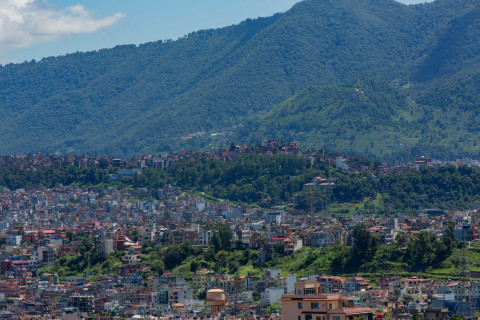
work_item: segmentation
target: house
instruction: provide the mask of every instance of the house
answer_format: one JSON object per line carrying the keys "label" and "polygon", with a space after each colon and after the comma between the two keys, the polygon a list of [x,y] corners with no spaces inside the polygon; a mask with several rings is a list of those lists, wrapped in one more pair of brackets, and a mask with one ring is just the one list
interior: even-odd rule
{"label": "house", "polygon": [[262,304],[268,306],[273,305],[279,302],[279,300],[285,293],[285,289],[283,288],[276,287],[272,287],[270,288],[266,288],[264,293],[263,295]]}
{"label": "house", "polygon": [[373,309],[369,308],[353,306],[348,306],[346,299],[341,294],[328,294],[322,293],[320,283],[316,281],[300,281],[295,284],[295,293],[283,295],[280,300],[282,304],[282,319],[301,320],[321,320],[325,319],[334,320],[351,320],[358,316],[373,320]]}

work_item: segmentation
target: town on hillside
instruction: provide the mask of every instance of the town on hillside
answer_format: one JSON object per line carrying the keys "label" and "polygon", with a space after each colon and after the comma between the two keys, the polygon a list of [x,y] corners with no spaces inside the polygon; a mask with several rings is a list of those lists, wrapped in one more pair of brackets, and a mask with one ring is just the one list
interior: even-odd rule
{"label": "town on hillside", "polygon": [[[208,151],[184,151],[176,153],[162,153],[158,155],[138,156],[128,160],[111,157],[82,155],[63,155],[35,153],[26,155],[14,155],[0,156],[0,167],[15,167],[20,170],[27,169],[38,169],[58,166],[73,165],[80,168],[121,168],[120,178],[133,175],[138,169],[149,168],[168,168],[189,160],[196,160],[204,158],[217,159],[223,161],[230,161],[241,155],[252,154],[261,154],[269,156],[276,154],[296,155],[306,158],[312,163],[324,162],[346,171],[355,172],[373,170],[364,164],[364,158],[354,154],[330,153],[321,150],[317,151],[300,149],[295,142],[285,143],[277,139],[273,139],[256,144],[245,144],[239,145],[232,141],[229,148],[221,148]],[[377,163],[374,167],[373,173],[380,176],[395,173],[405,173],[412,169],[419,170],[427,168],[435,168],[448,165],[459,166],[463,165],[480,167],[480,160],[466,158],[450,161],[433,159],[425,155],[410,162],[402,163]]]}
{"label": "town on hillside", "polygon": [[[455,316],[472,318],[480,308],[480,270],[477,265],[480,248],[480,213],[475,209],[463,211],[419,210],[414,214],[379,216],[358,213],[342,217],[319,216],[283,206],[268,208],[240,205],[225,201],[211,201],[201,196],[189,194],[169,184],[155,189],[107,186],[103,188],[58,185],[51,188],[38,185],[13,190],[0,186],[0,319],[60,319],[69,320],[92,319],[266,319],[279,320],[414,319],[449,319]],[[275,140],[263,145],[245,147],[232,144],[230,148],[209,153],[187,153],[135,158],[129,161],[103,157],[46,155],[6,156],[0,158],[0,166],[23,166],[23,170],[40,168],[65,163],[83,167],[98,166],[122,168],[110,179],[120,180],[145,167],[165,167],[189,159],[208,155],[227,161],[242,153],[292,153],[316,161],[329,161],[342,170],[366,170],[350,156],[299,151],[295,144],[284,145]],[[400,165],[378,164],[378,174],[411,169],[417,170],[446,163],[423,157],[410,164]],[[321,188],[336,181],[315,177],[311,184]],[[457,164],[477,165],[477,161],[469,160]],[[382,261],[374,261],[383,253]]]}

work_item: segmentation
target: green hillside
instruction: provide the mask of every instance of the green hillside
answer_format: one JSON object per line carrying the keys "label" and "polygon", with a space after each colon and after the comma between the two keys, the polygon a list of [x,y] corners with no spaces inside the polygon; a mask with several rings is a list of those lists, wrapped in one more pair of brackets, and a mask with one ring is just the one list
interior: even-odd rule
{"label": "green hillside", "polygon": [[[399,86],[408,85],[416,95],[444,83],[456,75],[478,70],[478,3],[467,0],[438,0],[433,3],[411,6],[402,5],[392,0],[305,0],[288,11],[271,17],[245,21],[240,24],[220,29],[195,32],[175,41],[162,41],[136,46],[121,46],[96,52],[78,53],[0,67],[0,110],[2,114],[0,154],[33,152],[98,153],[118,156],[193,148],[198,149],[236,137],[231,128],[242,126],[267,113],[277,104],[310,86],[339,85],[365,75],[378,77]],[[397,131],[397,123],[381,130],[394,135],[386,142],[376,142],[367,152],[380,157],[397,153],[387,149],[391,142],[409,132],[406,128]],[[402,115],[395,109],[382,114],[382,119],[370,124],[374,129]],[[419,119],[419,112],[410,110],[415,104],[405,103],[410,109],[402,111],[410,122]],[[352,140],[339,131],[331,145],[341,147],[344,140]],[[357,142],[355,150],[365,151],[364,143]],[[361,128],[366,135],[358,141],[371,139],[366,128]],[[206,132],[190,139],[181,139],[197,132]],[[226,132],[226,137],[210,134]]]}
{"label": "green hillside", "polygon": [[255,138],[259,136],[265,138],[278,137],[287,141],[298,141],[304,146],[309,146],[319,149],[335,150],[381,156],[385,158],[401,153],[405,149],[417,143],[420,136],[419,124],[428,112],[428,108],[416,104],[381,80],[369,78],[363,78],[349,85],[333,86],[311,87],[280,104],[257,122],[254,130],[249,130]]}
{"label": "green hillside", "polygon": [[[419,156],[425,154],[444,159],[451,157],[480,156],[480,148],[477,144],[475,134],[480,128],[475,122],[477,112],[475,106],[478,93],[474,89],[476,76],[457,84],[453,88],[451,83],[427,93],[416,101],[408,97],[400,91],[393,88],[384,81],[374,78],[362,78],[347,85],[333,86],[310,87],[275,107],[267,114],[256,122],[242,130],[242,134],[253,140],[277,137],[286,141],[298,141],[301,146],[336,151],[359,153],[370,157],[391,160],[409,160],[413,156]],[[459,99],[457,93],[464,97]]]}

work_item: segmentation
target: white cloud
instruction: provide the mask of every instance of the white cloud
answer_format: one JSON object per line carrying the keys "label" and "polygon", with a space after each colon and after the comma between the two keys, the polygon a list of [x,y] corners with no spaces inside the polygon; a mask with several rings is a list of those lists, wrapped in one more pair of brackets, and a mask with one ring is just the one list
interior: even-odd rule
{"label": "white cloud", "polygon": [[100,18],[96,18],[80,4],[64,8],[59,8],[49,4],[46,0],[0,0],[0,51],[16,48],[22,48],[39,43],[53,41],[62,37],[75,34],[93,33],[105,28],[112,26],[125,16],[122,12],[111,16]]}

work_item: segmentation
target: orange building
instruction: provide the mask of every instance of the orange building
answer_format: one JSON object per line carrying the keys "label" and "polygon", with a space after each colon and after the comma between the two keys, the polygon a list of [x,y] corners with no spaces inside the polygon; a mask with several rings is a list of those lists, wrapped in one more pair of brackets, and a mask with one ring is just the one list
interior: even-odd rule
{"label": "orange building", "polygon": [[373,309],[364,307],[349,306],[346,299],[339,294],[330,294],[322,293],[320,283],[315,281],[303,281],[295,283],[295,293],[283,295],[280,300],[282,304],[282,319],[295,320],[351,320],[355,317],[360,316],[366,319],[373,320]]}
{"label": "orange building", "polygon": [[116,250],[120,251],[124,251],[126,248],[125,249],[126,236],[124,235],[112,235],[113,243],[113,248]]}

